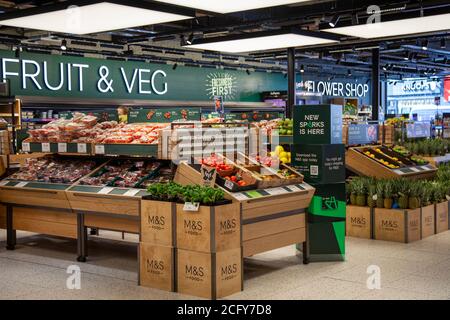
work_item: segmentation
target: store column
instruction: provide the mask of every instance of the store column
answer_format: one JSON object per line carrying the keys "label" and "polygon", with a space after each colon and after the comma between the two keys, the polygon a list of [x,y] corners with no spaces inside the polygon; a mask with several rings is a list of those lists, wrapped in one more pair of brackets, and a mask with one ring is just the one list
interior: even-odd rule
{"label": "store column", "polygon": [[317,189],[308,211],[308,218],[310,257],[310,261],[345,261],[345,229],[346,207],[345,178],[345,147],[342,143],[342,106],[334,105],[309,105],[304,106],[295,106],[294,111],[294,131],[293,164],[305,177],[305,181]]}

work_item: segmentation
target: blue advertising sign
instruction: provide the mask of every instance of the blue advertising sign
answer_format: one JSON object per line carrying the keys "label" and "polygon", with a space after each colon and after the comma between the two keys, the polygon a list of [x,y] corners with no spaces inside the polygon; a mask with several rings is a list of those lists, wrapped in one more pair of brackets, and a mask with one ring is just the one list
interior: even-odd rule
{"label": "blue advertising sign", "polygon": [[407,138],[427,138],[431,137],[431,126],[430,122],[415,122],[406,125],[407,134]]}
{"label": "blue advertising sign", "polygon": [[378,124],[350,124],[348,127],[348,145],[361,145],[368,144],[377,143],[378,139]]}

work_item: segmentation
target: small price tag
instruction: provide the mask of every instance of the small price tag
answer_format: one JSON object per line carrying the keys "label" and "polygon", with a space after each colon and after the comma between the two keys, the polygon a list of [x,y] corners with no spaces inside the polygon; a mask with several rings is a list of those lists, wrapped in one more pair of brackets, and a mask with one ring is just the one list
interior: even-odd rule
{"label": "small price tag", "polygon": [[42,148],[42,152],[45,153],[50,153],[50,143],[43,143],[41,144]]}
{"label": "small price tag", "polygon": [[15,186],[15,187],[20,188],[22,188],[26,186],[27,184],[28,186],[28,182],[21,182],[16,185]]}
{"label": "small price tag", "polygon": [[411,167],[411,170],[415,172],[420,172],[420,170],[414,167]]}
{"label": "small price tag", "polygon": [[2,180],[4,181],[0,181],[0,186],[4,186],[8,184],[10,182],[7,180]]}
{"label": "small price tag", "polygon": [[67,143],[58,143],[58,153],[67,153]]}
{"label": "small price tag", "polygon": [[184,205],[183,210],[185,211],[194,212],[198,212],[199,210],[200,205],[201,204],[197,203],[186,202]]}
{"label": "small price tag", "polygon": [[287,191],[285,189],[281,188],[273,188],[271,189],[266,189],[265,191],[271,195],[279,195],[287,193]]}
{"label": "small price tag", "polygon": [[23,142],[22,145],[22,151],[25,152],[30,152],[31,150],[30,143],[28,142]]}
{"label": "small price tag", "polygon": [[105,146],[103,145],[95,145],[95,154],[97,154],[104,155],[105,153]]}
{"label": "small price tag", "polygon": [[78,143],[77,146],[77,153],[83,153],[83,154],[87,153],[87,144],[83,143]]}
{"label": "small price tag", "polygon": [[115,189],[112,187],[105,187],[101,189],[98,193],[98,194],[102,194],[104,195],[108,194]]}
{"label": "small price tag", "polygon": [[134,196],[142,190],[136,189],[131,189],[127,191],[124,195],[124,196],[128,196],[132,197]]}
{"label": "small price tag", "polygon": [[301,189],[294,185],[286,187],[291,190],[293,192],[303,191]]}
{"label": "small price tag", "polygon": [[233,197],[239,201],[244,201],[249,199],[245,194],[241,193],[235,193],[234,192]]}
{"label": "small price tag", "polygon": [[226,180],[224,185],[225,187],[226,188],[230,190],[232,190],[234,186],[234,183],[232,181],[228,180]]}

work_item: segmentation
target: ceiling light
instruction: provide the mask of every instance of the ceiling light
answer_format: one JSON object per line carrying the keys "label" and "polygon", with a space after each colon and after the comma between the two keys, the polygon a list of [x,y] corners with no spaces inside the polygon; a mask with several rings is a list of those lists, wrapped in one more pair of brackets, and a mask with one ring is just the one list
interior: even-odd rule
{"label": "ceiling light", "polygon": [[305,71],[304,65],[301,65],[300,72],[302,73],[306,72]]}
{"label": "ceiling light", "polygon": [[67,49],[67,42],[64,38],[64,40],[62,40],[60,48],[62,49],[60,50],[66,51]]}
{"label": "ceiling light", "polygon": [[354,26],[346,26],[330,29],[326,28],[326,31],[333,33],[356,37],[369,39],[395,36],[413,34],[425,33],[437,31],[441,31],[450,29],[450,13],[437,15],[390,21],[382,21],[378,23],[366,24],[362,24]]}
{"label": "ceiling light", "polygon": [[194,38],[194,34],[192,32],[187,39],[186,42],[186,44],[191,45],[193,42]]}
{"label": "ceiling light", "polygon": [[387,71],[387,69],[388,69],[386,65],[382,67],[383,71]]}
{"label": "ceiling light", "polygon": [[324,44],[335,43],[339,40],[334,36],[326,33],[315,32],[293,29],[284,30],[264,32],[259,32],[242,35],[236,35],[224,37],[202,39],[194,40],[193,44],[185,46],[189,48],[206,50],[223,52],[236,53],[250,52],[266,50],[279,49],[291,47],[300,47]]}
{"label": "ceiling light", "polygon": [[164,5],[138,4],[134,1],[132,6],[127,5],[122,1],[111,0],[106,2],[90,1],[85,1],[83,5],[75,6],[68,6],[64,2],[53,5],[42,6],[30,9],[19,10],[14,12],[1,15],[0,25],[23,28],[57,32],[75,34],[85,34],[96,33],[162,23],[167,22],[188,19],[194,17],[194,11],[185,9],[176,9]]}
{"label": "ceiling light", "polygon": [[250,75],[251,74],[249,70],[250,69],[246,69],[247,76],[248,75]]}
{"label": "ceiling light", "polygon": [[172,68],[174,70],[176,70],[178,66],[178,65],[179,64],[175,63]]}
{"label": "ceiling light", "polygon": [[446,47],[446,39],[444,38],[442,38],[440,43],[440,47],[441,49],[445,49]]}
{"label": "ceiling light", "polygon": [[352,76],[352,72],[349,68],[348,72],[348,76],[351,77]]}
{"label": "ceiling light", "polygon": [[276,6],[285,5],[309,1],[310,0],[226,0],[222,1],[202,0],[155,0],[160,2],[192,8],[199,9],[212,12],[225,13],[244,11],[253,9],[257,9]]}
{"label": "ceiling light", "polygon": [[405,53],[405,56],[402,58],[406,61],[409,61],[410,59],[410,54],[409,53]]}
{"label": "ceiling light", "polygon": [[335,28],[338,23],[340,19],[340,15],[336,15],[334,16],[333,16],[329,23],[329,26],[333,28]]}
{"label": "ceiling light", "polygon": [[422,49],[424,50],[428,50],[428,46],[429,42],[428,40],[424,40],[422,43]]}

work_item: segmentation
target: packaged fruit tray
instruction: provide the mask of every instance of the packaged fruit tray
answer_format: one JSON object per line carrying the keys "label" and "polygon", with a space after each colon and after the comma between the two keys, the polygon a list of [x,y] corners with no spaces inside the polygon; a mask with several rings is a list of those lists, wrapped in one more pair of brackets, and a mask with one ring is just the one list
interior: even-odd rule
{"label": "packaged fruit tray", "polygon": [[240,169],[237,168],[235,172],[228,176],[222,177],[218,175],[216,179],[216,182],[218,185],[231,192],[241,192],[246,191],[253,190],[257,189],[257,181],[251,174]]}
{"label": "packaged fruit tray", "polygon": [[304,179],[304,176],[300,173],[291,167],[284,164],[280,164],[280,168],[277,173],[279,174],[278,175],[282,176],[285,181],[286,179],[286,184],[290,185],[293,184],[299,184],[303,183]]}

